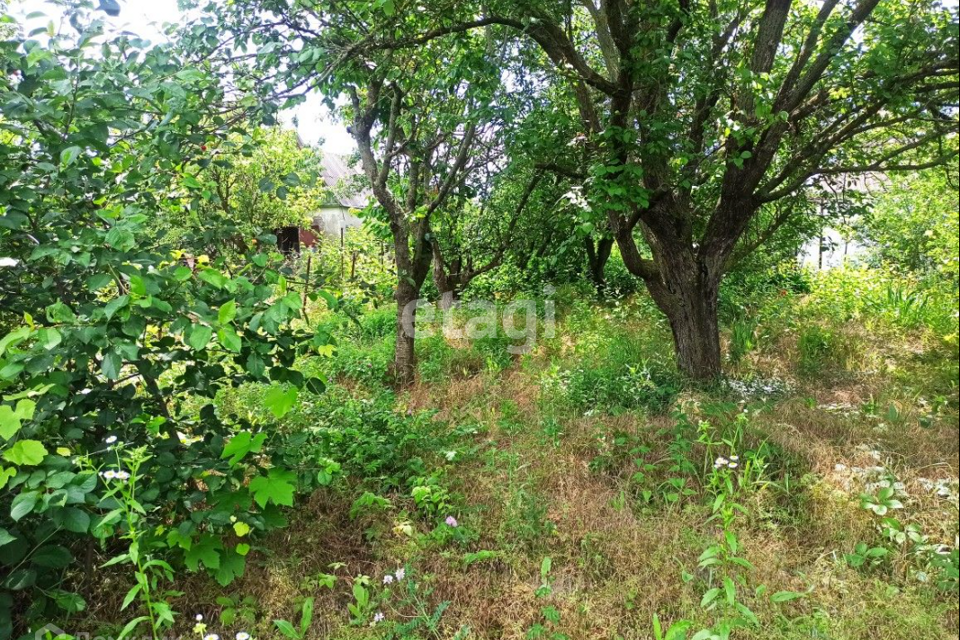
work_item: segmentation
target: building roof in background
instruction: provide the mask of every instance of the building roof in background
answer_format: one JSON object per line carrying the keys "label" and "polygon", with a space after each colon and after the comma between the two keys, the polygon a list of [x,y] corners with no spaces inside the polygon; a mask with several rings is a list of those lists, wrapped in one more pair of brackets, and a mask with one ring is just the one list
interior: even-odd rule
{"label": "building roof in background", "polygon": [[322,177],[326,185],[333,193],[333,200],[341,206],[360,209],[366,207],[372,195],[370,190],[360,186],[360,180],[362,173],[358,165],[350,163],[348,156],[323,152],[322,157]]}

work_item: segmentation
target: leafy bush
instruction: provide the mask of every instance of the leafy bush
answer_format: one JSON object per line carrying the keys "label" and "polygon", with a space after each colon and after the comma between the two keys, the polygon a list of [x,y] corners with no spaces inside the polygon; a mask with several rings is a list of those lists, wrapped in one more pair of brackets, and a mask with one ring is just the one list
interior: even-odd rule
{"label": "leafy bush", "polygon": [[0,636],[26,629],[30,621],[55,619],[57,608],[73,613],[85,605],[63,578],[78,549],[124,549],[110,563],[128,566],[136,581],[127,602],[140,601],[141,611],[126,632],[147,621],[155,632],[173,621],[164,586],[180,568],[208,571],[223,585],[243,574],[247,547],[238,538],[283,524],[279,508],[290,505],[303,477],[283,465],[288,447],[285,436],[241,417],[218,412],[211,401],[222,389],[261,382],[270,424],[291,410],[304,386],[320,391],[322,384],[291,368],[298,356],[311,348],[312,335],[301,327],[301,295],[291,290],[278,253],[269,253],[269,237],[259,239],[266,252],[247,255],[240,265],[228,263],[225,254],[194,256],[166,243],[149,224],[158,216],[216,198],[207,183],[210,158],[192,162],[210,140],[224,135],[223,96],[215,78],[182,62],[169,48],[144,49],[142,41],[123,37],[90,47],[95,30],[78,36],[56,35],[45,46],[31,40],[0,42],[0,212],[0,254],[4,259],[0,312],[0,560]]}
{"label": "leafy bush", "polygon": [[569,306],[563,316],[565,335],[576,338],[572,351],[569,344],[547,342],[548,348],[562,355],[542,376],[543,400],[553,405],[558,404],[583,412],[605,411],[614,413],[638,409],[660,412],[667,408],[680,390],[681,382],[674,367],[664,323],[652,309],[652,302],[646,297],[614,301],[600,308],[579,302]]}
{"label": "leafy bush", "polygon": [[371,398],[356,398],[344,389],[333,385],[326,393],[302,404],[288,416],[286,427],[291,433],[291,442],[296,444],[298,462],[291,462],[292,466],[303,466],[317,460],[333,460],[345,476],[378,491],[405,490],[412,479],[427,477],[430,473],[424,457],[450,446],[453,437],[442,424],[433,420],[430,412],[407,414],[394,409],[396,398],[392,392],[383,390]]}
{"label": "leafy bush", "polygon": [[821,374],[825,371],[835,369],[842,355],[840,345],[841,338],[834,332],[818,325],[814,325],[801,329],[798,339],[798,368],[801,373],[809,376]]}

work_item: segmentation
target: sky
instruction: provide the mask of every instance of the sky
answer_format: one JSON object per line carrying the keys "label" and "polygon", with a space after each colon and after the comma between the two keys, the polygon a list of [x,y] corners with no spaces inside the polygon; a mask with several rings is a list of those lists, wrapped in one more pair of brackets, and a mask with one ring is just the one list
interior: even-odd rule
{"label": "sky", "polygon": [[[329,153],[350,154],[355,150],[355,143],[346,131],[345,126],[335,122],[317,95],[310,95],[306,102],[282,113],[282,121],[292,129],[296,119],[296,129],[305,143],[316,146]],[[177,5],[177,0],[118,0],[121,6],[121,14],[112,18],[101,12],[97,16],[105,21],[108,28],[118,32],[129,31],[154,42],[161,42],[166,40],[161,27],[166,22],[180,22],[183,16]],[[26,32],[48,23],[52,19],[57,25],[61,18],[60,9],[44,0],[10,0],[10,11],[23,25]],[[45,13],[47,17],[21,20],[26,16],[37,11]]]}

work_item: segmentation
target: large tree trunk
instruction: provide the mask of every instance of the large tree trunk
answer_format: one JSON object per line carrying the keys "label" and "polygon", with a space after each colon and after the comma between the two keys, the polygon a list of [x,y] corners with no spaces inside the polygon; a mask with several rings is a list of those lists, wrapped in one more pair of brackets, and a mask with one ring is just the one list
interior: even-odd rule
{"label": "large tree trunk", "polygon": [[723,262],[719,260],[708,260],[698,257],[695,250],[686,248],[677,241],[666,247],[663,243],[656,244],[654,261],[642,260],[631,233],[625,232],[617,236],[617,242],[629,270],[643,279],[654,301],[667,318],[672,330],[677,365],[682,374],[694,380],[707,381],[718,378],[722,374],[718,311],[719,289]]}
{"label": "large tree trunk", "polygon": [[721,375],[721,356],[718,321],[718,289],[708,284],[694,284],[675,293],[675,300],[667,314],[673,335],[677,365],[682,373],[695,380],[713,380]]}
{"label": "large tree trunk", "polygon": [[411,384],[415,381],[417,364],[415,346],[416,304],[418,293],[410,283],[401,282],[398,287],[395,296],[397,307],[396,341],[393,361],[389,373],[397,385],[403,387]]}

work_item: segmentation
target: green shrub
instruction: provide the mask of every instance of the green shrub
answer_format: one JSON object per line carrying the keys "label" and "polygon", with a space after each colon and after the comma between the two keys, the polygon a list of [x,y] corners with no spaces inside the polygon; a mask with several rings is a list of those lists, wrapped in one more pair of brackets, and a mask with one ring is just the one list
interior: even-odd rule
{"label": "green shrub", "polygon": [[827,371],[836,369],[842,356],[840,345],[840,337],[834,332],[817,325],[813,325],[805,328],[800,331],[798,339],[798,368],[801,374],[809,376],[817,375]]}
{"label": "green shrub", "polygon": [[669,347],[670,343],[648,326],[645,331],[619,326],[614,316],[621,313],[626,317],[633,317],[636,307],[615,307],[612,313],[605,313],[606,318],[598,318],[596,309],[580,318],[575,314],[566,326],[568,333],[578,337],[576,350],[572,357],[554,365],[543,377],[543,386],[548,402],[560,402],[579,411],[598,411],[615,413],[637,409],[659,412],[665,410],[675,398],[680,388],[680,381],[670,357],[660,349]]}
{"label": "green shrub", "polygon": [[728,353],[729,359],[732,363],[737,364],[756,347],[757,328],[758,323],[756,318],[742,318],[733,322],[731,329],[729,350]]}
{"label": "green shrub", "polygon": [[392,337],[371,342],[363,343],[344,341],[339,343],[332,358],[320,361],[320,365],[333,379],[348,378],[369,385],[377,386],[382,384],[386,379],[389,366],[393,359],[394,340]]}
{"label": "green shrub", "polygon": [[[238,535],[279,527],[298,489],[309,489],[311,472],[285,467],[290,445],[274,426],[301,398],[300,388],[323,389],[293,367],[299,355],[322,343],[302,327],[301,293],[290,290],[288,270],[266,235],[258,238],[259,253],[229,245],[236,228],[205,228],[196,245],[172,246],[154,221],[204,207],[214,192],[208,158],[202,151],[215,144],[224,157],[252,152],[246,142],[225,135],[228,125],[217,116],[225,98],[216,77],[190,66],[168,47],[155,47],[126,35],[112,40],[97,32],[64,30],[41,43],[9,41],[0,44],[0,76],[18,79],[0,83],[0,104],[20,106],[4,110],[0,135],[0,254],[6,261],[0,289],[0,636],[21,635],[35,622],[42,624],[80,610],[84,601],[70,591],[77,572],[68,571],[77,555],[106,549],[137,584],[128,597],[134,626],[148,621],[154,638],[174,619],[166,589],[176,571],[205,571],[225,586],[244,572],[245,554],[232,543]],[[217,411],[212,400],[220,391],[244,385],[261,388],[264,414],[259,420]],[[220,250],[202,255],[211,244]]]}
{"label": "green shrub", "polygon": [[345,389],[333,385],[327,393],[301,405],[286,418],[285,430],[291,433],[290,441],[295,444],[297,461],[291,460],[291,464],[315,466],[317,460],[334,460],[342,474],[372,491],[406,490],[410,481],[431,475],[425,458],[434,455],[439,459],[440,453],[451,447],[456,437],[444,424],[433,420],[432,412],[405,413],[395,409],[396,397],[391,391],[383,390],[369,398],[358,398]]}

